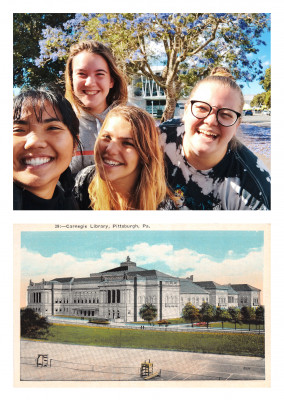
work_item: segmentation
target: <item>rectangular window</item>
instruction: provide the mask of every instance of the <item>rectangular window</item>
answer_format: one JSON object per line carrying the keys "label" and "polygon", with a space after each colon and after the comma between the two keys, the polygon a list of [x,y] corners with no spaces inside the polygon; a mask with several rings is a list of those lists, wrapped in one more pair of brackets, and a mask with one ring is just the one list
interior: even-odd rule
{"label": "rectangular window", "polygon": [[117,290],[117,303],[120,303],[120,290]]}

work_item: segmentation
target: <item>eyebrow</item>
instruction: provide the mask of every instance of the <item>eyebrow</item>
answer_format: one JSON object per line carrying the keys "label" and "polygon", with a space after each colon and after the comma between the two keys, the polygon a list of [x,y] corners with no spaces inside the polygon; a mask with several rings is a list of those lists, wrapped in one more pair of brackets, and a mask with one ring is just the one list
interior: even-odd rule
{"label": "eyebrow", "polygon": [[[107,73],[109,71],[102,69],[95,69],[96,72],[103,72]],[[78,70],[78,72],[83,71],[87,70],[85,69],[87,68],[79,68],[74,70],[77,72]]]}
{"label": "eyebrow", "polygon": [[[119,140],[130,140],[134,141],[134,138],[132,137],[118,137]],[[104,130],[103,129],[102,136],[107,134],[111,136],[112,136],[112,133],[108,131]]]}
{"label": "eyebrow", "polygon": [[[46,123],[55,122],[59,122],[63,123],[60,119],[56,118],[47,118],[49,119],[45,119],[41,121],[38,121],[38,123]],[[23,125],[29,125],[29,121],[24,120],[20,120],[20,119],[18,120],[14,120],[14,124],[15,123]]]}

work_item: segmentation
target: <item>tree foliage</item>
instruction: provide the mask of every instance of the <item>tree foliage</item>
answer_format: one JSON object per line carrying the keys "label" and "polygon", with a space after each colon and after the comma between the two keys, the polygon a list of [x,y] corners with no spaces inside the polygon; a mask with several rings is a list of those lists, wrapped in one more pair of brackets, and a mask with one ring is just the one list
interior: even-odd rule
{"label": "tree foliage", "polygon": [[39,67],[34,61],[40,57],[40,41],[42,38],[42,30],[47,26],[62,28],[64,22],[75,16],[75,14],[65,14],[55,13],[49,14],[27,13],[13,13],[13,38],[14,42],[13,51],[14,49],[13,64],[14,87],[21,87],[24,85],[35,86],[50,83],[60,83],[60,74],[64,67],[65,63],[64,59],[50,60],[43,67]]}
{"label": "tree foliage", "polygon": [[[60,26],[44,26],[40,43],[40,55],[35,62],[39,67],[48,66],[55,62],[66,60],[70,45],[82,39],[94,39],[110,45],[121,68],[130,79],[136,74],[140,74],[154,80],[164,91],[166,95],[166,107],[162,120],[169,119],[173,115],[177,99],[183,94],[188,94],[195,82],[207,74],[212,67],[221,64],[229,67],[236,78],[250,82],[262,74],[263,68],[260,60],[251,59],[249,55],[258,53],[258,45],[265,44],[261,39],[262,32],[270,26],[269,15],[261,13],[257,14],[240,13],[236,14],[222,13],[146,13],[98,14],[77,14]],[[162,74],[156,73],[152,65],[165,65]]]}
{"label": "tree foliage", "polygon": [[51,325],[52,324],[48,323],[45,317],[42,317],[31,309],[29,308],[24,308],[26,309],[21,309],[21,336],[25,337],[34,338],[40,338],[46,336],[48,332]]}
{"label": "tree foliage", "polygon": [[215,316],[216,320],[220,320],[222,323],[222,330],[224,326],[224,322],[229,321],[231,320],[231,316],[228,310],[226,309],[222,309],[219,307],[217,307],[216,310],[216,314]]}
{"label": "tree foliage", "polygon": [[236,324],[241,322],[241,316],[240,309],[236,307],[230,307],[229,306],[228,311],[231,317],[231,319],[235,324],[235,330],[236,328]]}
{"label": "tree foliage", "polygon": [[199,311],[202,321],[206,322],[208,328],[209,322],[213,321],[216,315],[216,307],[213,306],[206,302],[204,302],[201,307]]}
{"label": "tree foliage", "polygon": [[184,307],[182,311],[182,316],[185,321],[190,321],[193,325],[193,322],[198,320],[200,315],[199,316],[199,311],[192,303],[188,302]]}
{"label": "tree foliage", "polygon": [[139,314],[142,319],[148,322],[152,321],[153,320],[157,317],[157,310],[156,306],[151,303],[145,303],[140,309]]}
{"label": "tree foliage", "polygon": [[256,308],[255,313],[256,322],[259,324],[264,324],[265,314],[265,310],[263,306],[260,306]]}
{"label": "tree foliage", "polygon": [[251,102],[251,106],[254,107],[260,107],[260,108],[264,107],[271,108],[271,67],[270,67],[265,70],[265,74],[263,79],[259,82],[265,91],[261,93],[254,96],[252,101]]}

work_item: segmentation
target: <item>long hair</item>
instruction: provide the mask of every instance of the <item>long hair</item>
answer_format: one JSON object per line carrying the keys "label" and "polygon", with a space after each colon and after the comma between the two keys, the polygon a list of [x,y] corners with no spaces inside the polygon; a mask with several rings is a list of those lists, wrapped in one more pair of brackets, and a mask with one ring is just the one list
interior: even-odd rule
{"label": "long hair", "polygon": [[123,104],[127,102],[128,95],[127,90],[127,81],[122,73],[116,65],[115,59],[109,48],[102,43],[90,40],[81,41],[71,46],[69,56],[67,60],[65,71],[65,96],[70,102],[79,115],[80,113],[80,108],[88,112],[88,108],[77,98],[74,92],[72,74],[73,76],[73,60],[76,55],[83,51],[87,51],[87,52],[100,55],[107,62],[111,77],[115,83],[110,89],[106,99],[108,106],[112,104]]}
{"label": "long hair", "polygon": [[95,145],[94,153],[96,166],[102,165],[102,159],[99,150],[99,144],[100,138],[104,132],[104,128],[110,118],[118,115],[130,123],[135,147],[138,153],[141,167],[141,170],[135,185],[122,207],[118,202],[110,181],[101,179],[98,166],[96,172],[92,181],[89,187],[89,195],[91,202],[91,207],[95,210],[113,210],[117,209],[150,210],[156,210],[160,204],[170,192],[166,184],[163,156],[159,143],[159,131],[152,116],[142,109],[135,106],[117,106],[109,112],[103,124]]}

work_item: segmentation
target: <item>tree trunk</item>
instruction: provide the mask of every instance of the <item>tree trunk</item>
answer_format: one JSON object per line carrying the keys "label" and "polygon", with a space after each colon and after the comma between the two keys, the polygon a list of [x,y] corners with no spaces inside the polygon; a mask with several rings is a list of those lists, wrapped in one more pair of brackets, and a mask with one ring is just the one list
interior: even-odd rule
{"label": "tree trunk", "polygon": [[176,90],[174,86],[174,82],[171,82],[171,84],[169,84],[165,92],[166,92],[166,103],[164,111],[161,119],[161,123],[170,119],[174,117],[174,114],[177,101],[176,99],[177,97]]}

